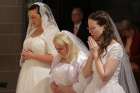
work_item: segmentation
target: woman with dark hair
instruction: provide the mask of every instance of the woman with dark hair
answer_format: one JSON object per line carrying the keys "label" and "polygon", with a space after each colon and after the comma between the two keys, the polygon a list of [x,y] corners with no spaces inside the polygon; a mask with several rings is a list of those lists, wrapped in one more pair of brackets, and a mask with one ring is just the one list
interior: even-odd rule
{"label": "woman with dark hair", "polygon": [[136,84],[131,68],[128,58],[124,50],[123,45],[117,30],[115,25],[111,18],[110,18],[109,14],[103,11],[97,11],[96,13],[92,13],[89,17],[88,20],[89,32],[91,35],[88,39],[89,48],[90,48],[91,55],[90,55],[86,65],[83,70],[83,73],[85,77],[92,76],[92,80],[91,81],[86,88],[84,92],[85,93],[138,93],[138,90]]}
{"label": "woman with dark hair", "polygon": [[53,56],[57,53],[53,44],[53,38],[59,30],[57,25],[55,21],[51,11],[49,7],[45,4],[39,2],[35,2],[37,3],[32,4],[29,9],[28,12],[29,23],[28,26],[26,37],[24,41],[23,48],[21,55],[20,63],[21,67],[20,73],[17,86],[16,93],[52,93],[51,91],[49,81],[50,83],[50,69],[53,58]]}

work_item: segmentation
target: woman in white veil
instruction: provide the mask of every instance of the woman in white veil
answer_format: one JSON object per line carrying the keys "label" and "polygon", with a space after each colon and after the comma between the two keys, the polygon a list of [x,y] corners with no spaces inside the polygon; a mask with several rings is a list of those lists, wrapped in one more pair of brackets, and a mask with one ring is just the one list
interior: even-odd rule
{"label": "woman in white veil", "polygon": [[30,6],[28,11],[29,21],[26,37],[24,41],[23,48],[21,55],[20,63],[21,69],[19,77],[17,86],[16,93],[51,93],[49,81],[50,73],[50,66],[54,55],[57,53],[53,45],[53,41],[52,43],[53,38],[58,31],[59,33],[59,30],[54,18],[50,9],[47,5],[40,2],[36,2]]}
{"label": "woman in white veil", "polygon": [[[83,85],[78,88],[84,88],[88,80],[85,80],[81,74],[82,69],[84,66],[88,57],[89,53],[88,49],[87,48],[82,41],[73,34],[68,31],[63,30],[63,31],[59,33],[55,36],[53,41],[57,51],[58,51],[58,55],[55,56],[52,64],[51,75],[51,87],[53,91],[53,93],[62,93],[65,91],[61,90],[59,92],[59,87],[63,86],[67,87],[68,86],[74,86],[72,85],[80,79],[77,78],[79,78],[81,79],[79,80],[83,82],[79,84]],[[69,93],[67,90],[64,92]]]}
{"label": "woman in white veil", "polygon": [[[92,73],[90,73],[93,77],[91,81],[84,92],[85,93],[128,93],[139,93],[133,74],[129,60],[124,48],[123,45],[122,41],[114,23],[109,14],[103,11],[98,11],[96,12],[91,14],[88,19],[89,31],[91,34],[91,36],[88,41],[91,53],[92,58],[91,59],[88,63],[91,63],[92,65],[91,69]],[[86,75],[88,73],[85,73],[85,77]],[[87,70],[88,68],[84,69]],[[97,35],[98,32],[98,37]],[[100,36],[99,34],[100,32]]]}

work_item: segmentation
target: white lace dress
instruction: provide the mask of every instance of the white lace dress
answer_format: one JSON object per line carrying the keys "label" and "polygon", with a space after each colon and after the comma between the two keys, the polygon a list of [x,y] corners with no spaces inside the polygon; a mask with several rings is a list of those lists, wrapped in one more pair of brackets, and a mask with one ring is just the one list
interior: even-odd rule
{"label": "white lace dress", "polygon": [[72,61],[71,63],[67,64],[66,62],[64,63],[60,62],[60,59],[57,55],[55,58],[53,62],[52,68],[51,71],[51,81],[54,81],[58,86],[59,84],[63,85],[68,86],[66,85],[71,85],[75,82],[77,82],[79,74],[79,71],[80,73],[82,67],[85,63],[87,59],[87,55],[86,55],[82,52],[80,52],[77,59]]}
{"label": "white lace dress", "polygon": [[[49,77],[50,79],[50,66],[45,62],[41,62],[37,60],[31,59],[27,60],[25,60],[25,61],[22,65],[22,66],[19,77],[17,87],[16,93],[53,93],[50,90]],[[35,37],[31,37],[27,38],[24,42],[24,46],[23,44],[24,49],[29,50],[31,50],[34,54],[38,54],[45,55],[45,54],[50,52],[51,54],[51,50],[47,49],[46,44],[43,38],[44,38],[44,37],[43,33],[42,35]]]}
{"label": "white lace dress", "polygon": [[[89,83],[84,92],[85,93],[125,93],[125,92],[120,84],[119,85],[118,78],[119,74],[121,65],[120,64],[119,62],[119,64],[116,70],[113,75],[110,79],[109,81],[105,82],[102,81],[99,75],[95,66],[95,62],[93,62],[93,68],[94,74],[93,74],[91,82]],[[121,62],[121,60],[123,56],[123,51],[121,45],[119,43],[115,43],[113,44],[109,46],[108,46],[107,50],[107,54],[103,57],[101,59],[103,64],[106,64],[107,63],[107,59],[108,57],[112,57],[116,59],[120,62]]]}

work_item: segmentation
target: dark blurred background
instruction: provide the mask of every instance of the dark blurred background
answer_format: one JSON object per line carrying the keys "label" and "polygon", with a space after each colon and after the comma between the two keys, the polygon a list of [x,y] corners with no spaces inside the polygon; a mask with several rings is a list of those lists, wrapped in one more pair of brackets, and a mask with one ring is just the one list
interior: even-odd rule
{"label": "dark blurred background", "polygon": [[98,10],[104,10],[110,13],[110,14],[113,18],[115,21],[119,21],[125,18],[126,18],[133,21],[135,24],[139,26],[140,22],[140,0],[42,0],[43,2],[48,4],[51,8],[56,19],[61,30],[62,28],[63,30],[64,25],[66,25],[70,23],[71,21],[71,12],[74,7],[81,7],[84,12],[84,18],[86,19],[91,12],[94,12]]}

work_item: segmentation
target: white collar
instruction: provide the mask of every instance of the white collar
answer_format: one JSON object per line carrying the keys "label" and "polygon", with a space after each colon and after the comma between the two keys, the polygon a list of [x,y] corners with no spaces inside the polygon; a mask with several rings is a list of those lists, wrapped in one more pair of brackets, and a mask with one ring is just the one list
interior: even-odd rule
{"label": "white collar", "polygon": [[82,22],[77,23],[79,24],[74,24],[74,28],[75,26],[79,29],[80,26]]}

